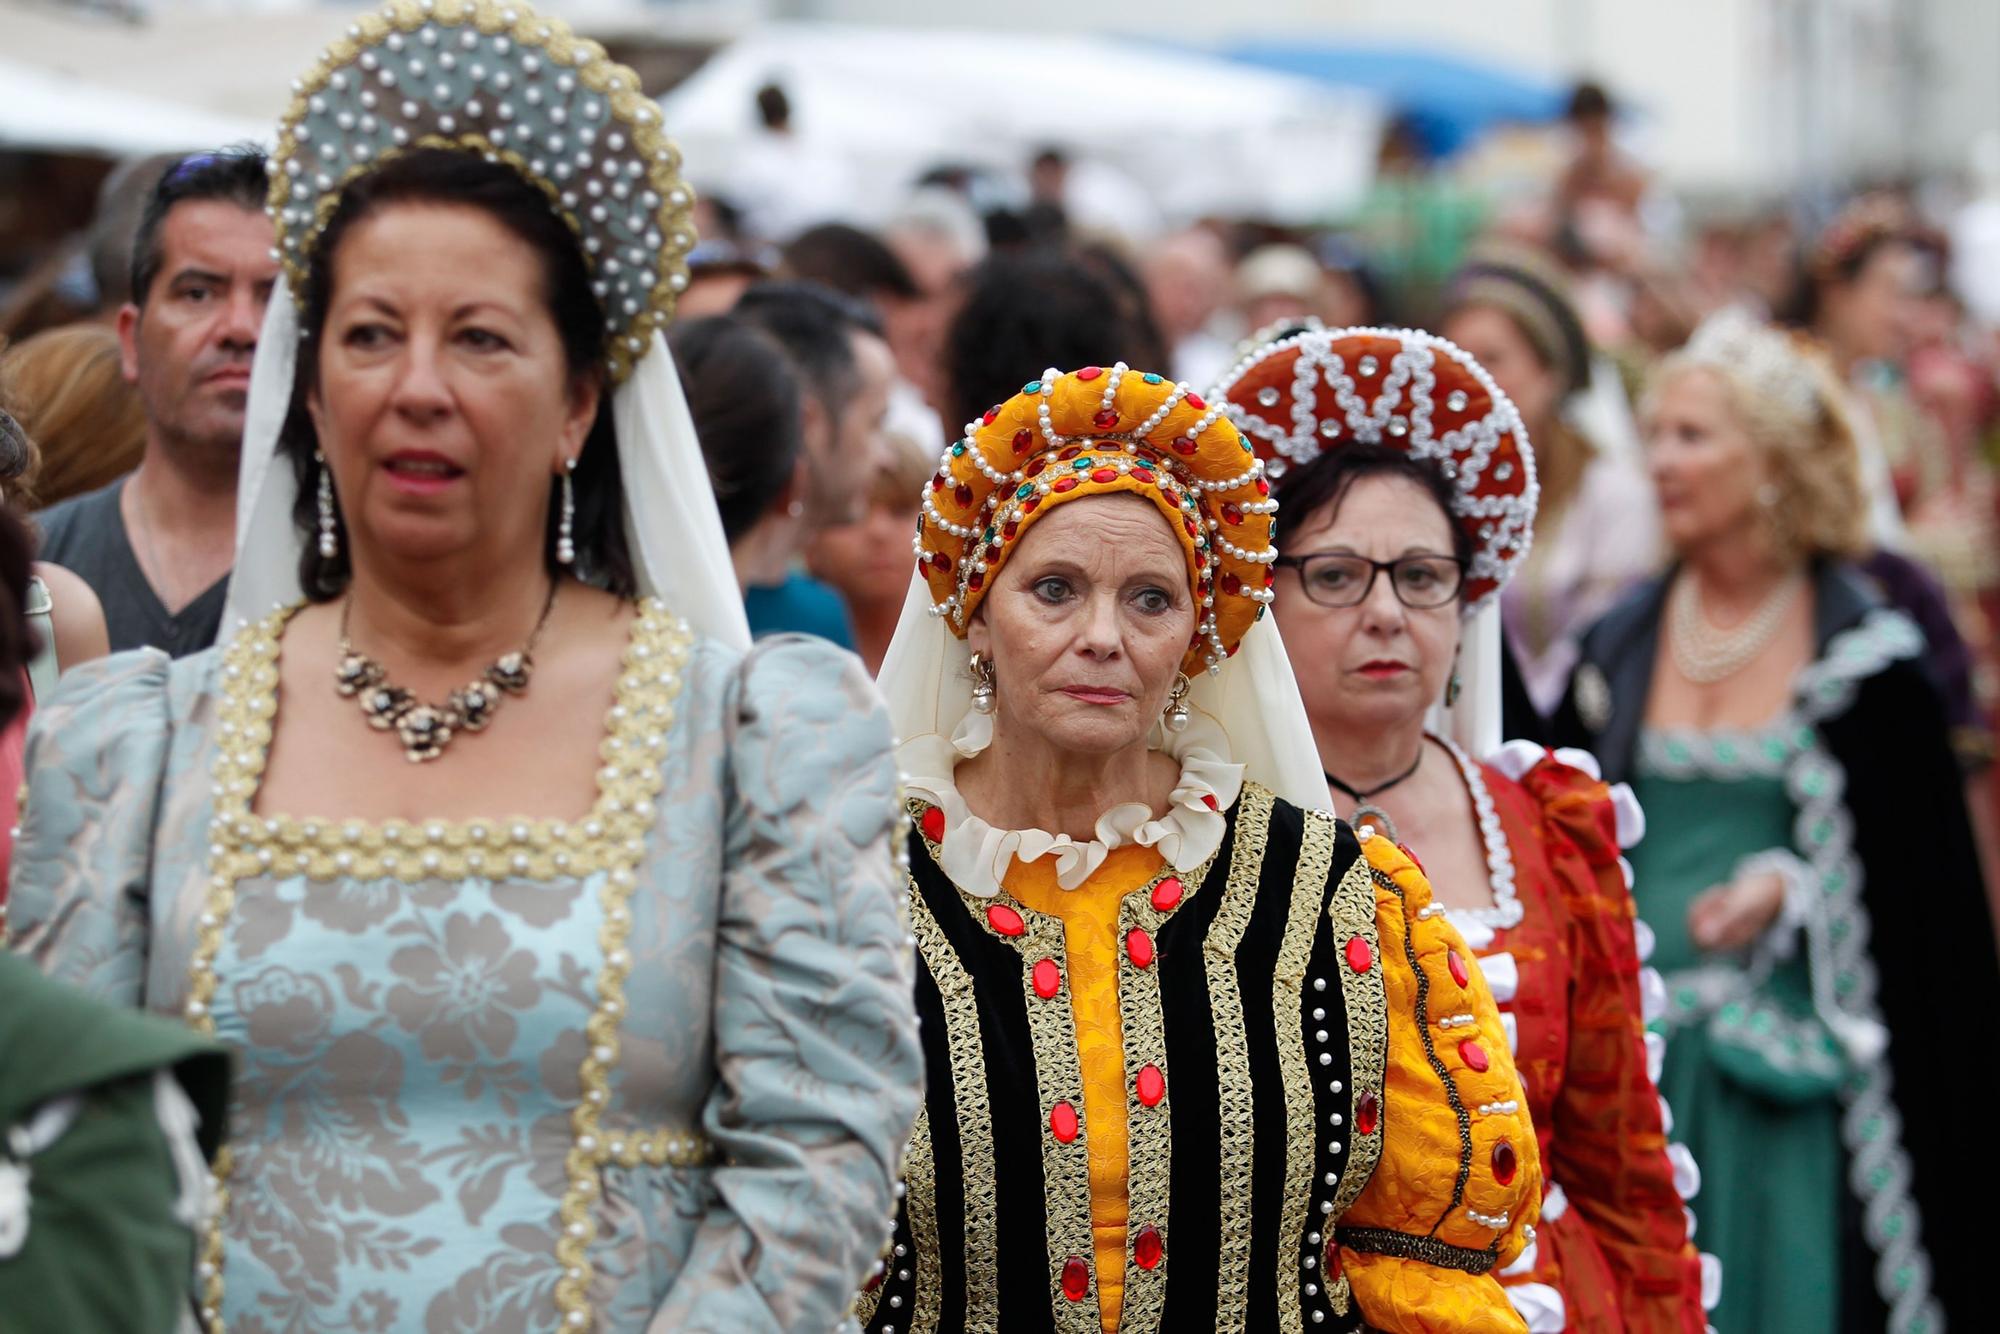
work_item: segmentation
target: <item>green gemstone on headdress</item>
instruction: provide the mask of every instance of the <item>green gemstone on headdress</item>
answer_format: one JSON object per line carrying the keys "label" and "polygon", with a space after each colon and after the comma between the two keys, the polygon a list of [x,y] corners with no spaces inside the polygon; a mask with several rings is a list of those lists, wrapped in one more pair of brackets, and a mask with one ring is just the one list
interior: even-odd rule
{"label": "green gemstone on headdress", "polygon": [[1094,461],[1091,457],[1086,455],[1073,460],[1071,464],[1073,470],[1080,472],[1087,471],[1094,466]]}
{"label": "green gemstone on headdress", "polygon": [[952,445],[950,451],[954,457],[962,457],[965,452],[965,446],[963,442],[957,442]]}
{"label": "green gemstone on headdress", "polygon": [[1143,382],[1149,385],[1156,385],[1162,383],[1163,377],[1154,373],[1148,373],[1143,375]]}
{"label": "green gemstone on headdress", "polygon": [[1248,438],[1244,437],[1239,437],[1239,443],[1243,451],[1247,454],[1255,453]]}
{"label": "green gemstone on headdress", "polygon": [[1023,387],[1021,393],[1031,395],[1040,393],[1042,388],[1042,382],[1039,380],[1028,381]]}
{"label": "green gemstone on headdress", "polygon": [[1024,499],[1034,494],[1036,487],[1030,483],[1024,483],[1017,490],[1016,494],[1018,498]]}
{"label": "green gemstone on headdress", "polygon": [[996,535],[996,529],[989,526],[985,531],[984,536],[984,540],[990,542],[994,540]]}

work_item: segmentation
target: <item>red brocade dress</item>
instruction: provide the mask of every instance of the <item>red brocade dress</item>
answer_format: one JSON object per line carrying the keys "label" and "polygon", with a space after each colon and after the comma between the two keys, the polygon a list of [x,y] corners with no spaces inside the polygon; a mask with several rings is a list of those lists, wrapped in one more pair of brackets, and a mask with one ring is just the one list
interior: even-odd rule
{"label": "red brocade dress", "polygon": [[1644,825],[1628,791],[1606,788],[1587,755],[1515,742],[1481,765],[1454,748],[1480,823],[1496,905],[1484,910],[1450,909],[1448,915],[1474,949],[1502,1012],[1541,1149],[1547,1186],[1535,1242],[1501,1279],[1533,1333],[1703,1330],[1704,1261],[1691,1242],[1694,1218],[1683,1202],[1698,1188],[1698,1175],[1684,1147],[1668,1143],[1672,1115],[1655,1089],[1643,994],[1659,986],[1640,965],[1651,934],[1636,919],[1621,843],[1635,842]]}

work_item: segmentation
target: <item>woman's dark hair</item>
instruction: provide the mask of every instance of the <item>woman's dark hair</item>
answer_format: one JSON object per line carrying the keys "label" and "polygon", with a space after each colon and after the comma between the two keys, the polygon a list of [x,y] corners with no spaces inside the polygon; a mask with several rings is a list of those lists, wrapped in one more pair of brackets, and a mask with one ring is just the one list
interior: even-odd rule
{"label": "woman's dark hair", "polygon": [[726,314],[674,326],[667,339],[687,390],[689,405],[728,542],[733,546],[769,509],[796,468],[801,449],[801,389],[789,356],[772,335]]}
{"label": "woman's dark hair", "polygon": [[948,430],[977,417],[987,406],[1006,400],[1049,365],[1066,371],[1093,364],[1109,366],[1121,359],[1130,360],[1142,333],[1133,326],[1126,303],[1097,268],[1060,250],[1040,249],[993,255],[973,270],[967,281],[966,298],[946,335],[945,362],[953,418]]}
{"label": "woman's dark hair", "polygon": [[[332,294],[334,261],[348,229],[384,208],[410,203],[480,208],[534,250],[543,263],[546,305],[558,332],[571,379],[598,378],[602,387],[597,414],[573,473],[575,568],[580,576],[620,596],[633,596],[637,586],[625,528],[623,486],[612,419],[610,385],[603,382],[604,313],[592,293],[591,277],[574,233],[554,210],[548,196],[509,167],[457,149],[417,149],[392,160],[348,185],[314,250],[300,298],[302,335],[292,402],[280,443],[299,480],[293,520],[306,540],[300,564],[301,586],[310,601],[328,601],[343,592],[352,573],[343,518],[335,511],[342,538],[334,558],[320,557],[317,546],[316,467],[317,436],[305,406],[318,381],[320,344]],[[551,487],[544,544],[551,574],[557,570],[553,555],[558,518],[556,487]]]}
{"label": "woman's dark hair", "polygon": [[1403,478],[1414,483],[1435,501],[1451,532],[1452,553],[1469,572],[1474,553],[1471,534],[1457,521],[1453,507],[1457,498],[1455,488],[1435,467],[1397,448],[1376,444],[1353,444],[1324,453],[1310,463],[1290,469],[1276,493],[1280,503],[1278,532],[1274,534],[1274,544],[1281,534],[1300,531],[1307,520],[1323,510],[1336,514],[1355,483],[1373,477]]}
{"label": "woman's dark hair", "polygon": [[1776,320],[1787,327],[1808,331],[1815,329],[1824,314],[1825,294],[1833,287],[1849,285],[1859,278],[1878,254],[1901,247],[1918,246],[1916,236],[1902,229],[1867,230],[1845,245],[1827,247],[1823,242],[1796,258],[1789,293],[1777,303]]}

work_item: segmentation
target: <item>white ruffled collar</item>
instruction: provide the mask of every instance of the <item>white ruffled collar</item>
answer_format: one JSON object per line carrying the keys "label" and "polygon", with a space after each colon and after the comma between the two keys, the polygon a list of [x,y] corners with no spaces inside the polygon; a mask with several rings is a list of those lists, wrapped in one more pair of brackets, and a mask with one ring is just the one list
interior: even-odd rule
{"label": "white ruffled collar", "polygon": [[904,780],[905,791],[939,808],[944,820],[938,855],[939,868],[964,892],[984,899],[997,896],[1013,863],[1055,857],[1057,885],[1068,891],[1082,886],[1114,849],[1128,845],[1153,847],[1179,872],[1193,871],[1210,859],[1219,848],[1227,828],[1226,814],[1240,795],[1245,766],[1229,762],[1226,734],[1199,713],[1184,733],[1166,733],[1163,750],[1181,763],[1182,771],[1164,814],[1155,817],[1148,804],[1127,802],[1107,810],[1095,823],[1092,840],[1082,842],[1039,829],[999,830],[969,810],[956,786],[954,774],[958,762],[984,750],[991,740],[991,718],[969,713],[952,739],[934,735],[906,744],[901,754],[913,772]]}

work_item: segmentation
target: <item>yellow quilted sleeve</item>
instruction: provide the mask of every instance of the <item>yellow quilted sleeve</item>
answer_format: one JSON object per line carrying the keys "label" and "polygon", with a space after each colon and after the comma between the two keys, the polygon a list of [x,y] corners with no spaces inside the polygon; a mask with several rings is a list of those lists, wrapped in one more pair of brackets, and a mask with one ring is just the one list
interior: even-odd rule
{"label": "yellow quilted sleeve", "polygon": [[1420,867],[1384,836],[1364,836],[1362,846],[1373,876],[1389,1031],[1381,1110],[1383,1148],[1375,1174],[1336,1228],[1343,1268],[1368,1326],[1400,1334],[1449,1330],[1477,1334],[1526,1331],[1494,1275],[1530,1242],[1543,1188],[1536,1140],[1494,1000],[1470,950],[1433,901]]}

